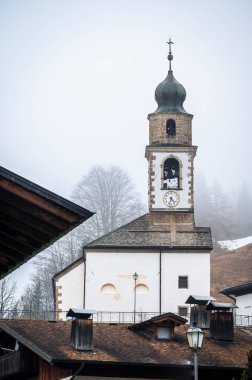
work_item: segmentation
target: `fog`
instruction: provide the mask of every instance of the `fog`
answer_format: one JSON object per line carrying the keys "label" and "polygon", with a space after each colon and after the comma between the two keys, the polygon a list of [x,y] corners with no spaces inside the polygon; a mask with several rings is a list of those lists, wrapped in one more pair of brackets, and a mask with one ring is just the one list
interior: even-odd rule
{"label": "fog", "polygon": [[166,76],[168,69],[166,41],[171,37],[174,41],[173,50],[174,59],[172,64],[175,78],[185,86],[187,97],[184,106],[187,112],[193,114],[193,143],[199,147],[195,162],[196,174],[201,171],[210,185],[216,177],[226,191],[232,193],[245,181],[252,185],[250,165],[252,161],[250,113],[252,47],[251,40],[252,1],[216,0],[207,1],[131,0],[91,0],[47,0],[1,0],[0,7],[0,113],[1,136],[0,165],[62,196],[70,198],[73,187],[93,165],[117,165],[125,169],[134,182],[143,199],[147,202],[147,161],[144,157],[145,147],[148,143],[148,128],[147,115],[156,109],[154,94],[155,88]]}

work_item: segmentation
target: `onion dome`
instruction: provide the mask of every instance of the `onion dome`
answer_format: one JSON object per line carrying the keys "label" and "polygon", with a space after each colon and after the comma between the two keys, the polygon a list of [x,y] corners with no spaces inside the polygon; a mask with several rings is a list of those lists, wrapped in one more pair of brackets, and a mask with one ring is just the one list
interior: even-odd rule
{"label": "onion dome", "polygon": [[155,99],[158,105],[158,107],[155,113],[173,112],[186,113],[186,112],[183,106],[186,96],[186,91],[184,87],[174,78],[173,73],[171,69],[171,62],[173,58],[171,51],[171,43],[172,45],[171,38],[168,43],[169,45],[169,53],[168,57],[169,63],[169,69],[168,74],[164,81],[159,84],[156,89],[155,94]]}

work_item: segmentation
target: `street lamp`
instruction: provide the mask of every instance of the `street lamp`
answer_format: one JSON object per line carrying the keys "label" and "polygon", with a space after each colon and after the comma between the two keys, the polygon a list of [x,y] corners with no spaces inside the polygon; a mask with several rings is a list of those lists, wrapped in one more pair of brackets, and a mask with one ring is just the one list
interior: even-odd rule
{"label": "street lamp", "polygon": [[133,274],[134,286],[134,323],[135,323],[136,307],[136,282],[138,278],[138,274],[136,272]]}
{"label": "street lamp", "polygon": [[186,334],[187,336],[189,347],[193,350],[194,354],[194,380],[198,380],[198,363],[197,350],[201,348],[203,343],[203,338],[204,334],[201,329],[197,327],[197,322],[193,322],[193,325],[190,327],[189,328]]}

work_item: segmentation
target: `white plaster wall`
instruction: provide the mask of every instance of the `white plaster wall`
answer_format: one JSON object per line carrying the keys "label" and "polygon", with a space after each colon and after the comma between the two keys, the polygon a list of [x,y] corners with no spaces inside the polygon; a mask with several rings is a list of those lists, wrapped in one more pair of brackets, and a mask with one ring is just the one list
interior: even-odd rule
{"label": "white plaster wall", "polygon": [[71,308],[83,308],[84,290],[84,264],[82,261],[78,266],[69,271],[56,282],[56,286],[61,284],[62,288],[61,290],[62,296],[58,299],[62,301],[61,308],[63,311],[67,311]]}
{"label": "white plaster wall", "polygon": [[241,315],[245,315],[252,316],[252,293],[250,294],[239,296],[236,297],[236,305],[237,305],[239,309],[237,311],[236,309],[236,314]]}
{"label": "white plaster wall", "polygon": [[[86,256],[86,303],[85,307],[95,309],[101,311],[112,311],[133,312],[134,308],[134,284],[133,275],[136,271],[139,276],[137,284],[143,284],[147,285],[149,289],[149,293],[145,294],[137,294],[136,311],[158,311],[158,306],[159,268],[158,254],[149,252],[142,253],[136,252],[88,252]],[[116,288],[116,293],[112,294],[101,294],[101,287],[107,283],[112,283]]]}
{"label": "white plaster wall", "polygon": [[[128,252],[114,253],[102,252],[88,252],[86,264],[87,271],[86,280],[86,303],[85,307],[95,309],[99,311],[117,311],[132,312],[134,308],[134,282],[132,277],[133,273],[137,272],[139,276],[137,284],[142,283],[147,285],[149,289],[148,294],[137,294],[136,311],[153,312],[159,312],[159,252]],[[162,253],[162,312],[166,311],[178,313],[178,306],[186,306],[185,302],[190,294],[208,296],[210,293],[210,254],[206,253]],[[178,289],[178,276],[188,276],[189,285],[189,289]],[[116,293],[112,294],[102,294],[101,291],[102,286],[107,283],[112,283],[116,288]]]}
{"label": "white plaster wall", "polygon": [[[179,153],[175,152],[177,153],[172,153],[173,156],[179,158],[182,163],[182,190],[173,189],[178,193],[180,198],[180,203],[174,208],[190,208],[191,204],[188,203],[189,185],[188,181],[190,180],[189,172],[188,168],[191,164],[189,161],[189,156],[185,153]],[[163,202],[163,198],[164,194],[168,191],[167,189],[163,190],[161,188],[161,165],[163,160],[167,158],[172,155],[164,152],[155,153],[156,158],[155,163],[155,177],[154,181],[155,191],[154,196],[155,194],[155,202],[153,206],[155,208],[163,208],[170,209]]]}
{"label": "white plaster wall", "polygon": [[[178,306],[190,306],[185,304],[186,299],[191,295],[202,295],[206,296],[210,295],[210,254],[206,253],[162,253],[162,299],[163,311],[167,311],[175,313],[178,313]],[[188,276],[188,289],[178,289],[178,276]]]}

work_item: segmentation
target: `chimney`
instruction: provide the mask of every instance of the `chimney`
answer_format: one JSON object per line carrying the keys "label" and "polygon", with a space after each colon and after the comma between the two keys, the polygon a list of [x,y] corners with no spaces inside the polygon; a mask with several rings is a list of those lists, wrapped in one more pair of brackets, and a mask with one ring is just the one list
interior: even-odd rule
{"label": "chimney", "polygon": [[225,303],[210,301],[206,308],[208,310],[212,311],[210,319],[210,334],[213,339],[221,341],[234,341],[234,330],[233,313],[233,309],[238,307],[234,303]]}
{"label": "chimney", "polygon": [[96,312],[95,310],[79,309],[69,309],[67,316],[72,318],[71,335],[71,344],[76,350],[81,351],[93,351],[93,316]]}
{"label": "chimney", "polygon": [[185,304],[190,304],[190,322],[191,326],[195,321],[197,323],[197,327],[206,329],[206,328],[210,329],[210,320],[211,312],[210,310],[206,310],[206,305],[207,305],[209,301],[216,301],[214,297],[208,296],[200,296],[190,295],[188,299],[186,300]]}

